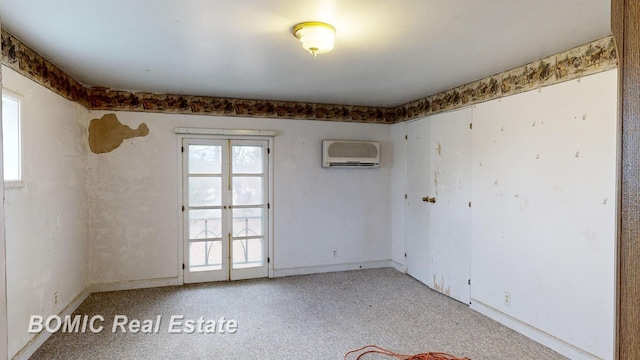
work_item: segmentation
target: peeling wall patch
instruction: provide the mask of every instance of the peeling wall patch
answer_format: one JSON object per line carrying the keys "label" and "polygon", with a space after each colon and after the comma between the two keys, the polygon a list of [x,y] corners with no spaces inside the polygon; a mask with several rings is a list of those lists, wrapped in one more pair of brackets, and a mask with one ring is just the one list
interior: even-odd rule
{"label": "peeling wall patch", "polygon": [[91,120],[89,127],[89,143],[91,151],[97,154],[110,152],[120,146],[125,139],[137,137],[143,137],[149,135],[149,129],[145,123],[140,124],[137,129],[132,129],[128,126],[120,123],[115,114],[105,114],[102,118]]}

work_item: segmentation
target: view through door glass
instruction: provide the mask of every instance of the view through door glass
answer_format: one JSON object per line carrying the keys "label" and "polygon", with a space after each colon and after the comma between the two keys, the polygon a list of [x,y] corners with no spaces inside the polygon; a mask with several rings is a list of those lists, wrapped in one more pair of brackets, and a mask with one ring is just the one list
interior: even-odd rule
{"label": "view through door glass", "polygon": [[184,139],[184,165],[185,204],[184,224],[185,232],[185,282],[192,282],[241,279],[268,276],[267,260],[267,214],[268,164],[267,149],[268,141],[242,140],[208,140]]}

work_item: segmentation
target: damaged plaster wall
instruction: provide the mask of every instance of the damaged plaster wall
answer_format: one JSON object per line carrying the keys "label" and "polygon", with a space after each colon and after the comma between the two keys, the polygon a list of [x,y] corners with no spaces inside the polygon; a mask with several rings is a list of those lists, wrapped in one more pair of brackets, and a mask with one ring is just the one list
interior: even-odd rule
{"label": "damaged plaster wall", "polygon": [[146,124],[142,123],[135,129],[121,123],[115,114],[111,113],[103,115],[101,118],[91,120],[89,127],[89,135],[88,139],[90,148],[92,152],[97,154],[111,152],[120,146],[125,139],[130,139],[136,137],[143,137],[149,135],[149,130]]}
{"label": "damaged plaster wall", "polygon": [[[614,264],[616,241],[616,187],[617,71],[613,70],[576,80],[478,105],[474,109],[472,183],[473,208],[472,247],[472,307],[506,322],[520,329],[535,328],[581,350],[564,354],[575,359],[597,357],[612,360],[614,343]],[[545,343],[545,338],[530,333],[541,342]]]}
{"label": "damaged plaster wall", "polygon": [[65,99],[8,68],[3,67],[3,86],[23,96],[22,109],[23,186],[5,189],[7,275],[7,293],[10,359],[35,336],[26,332],[31,314],[56,315],[84,291],[88,278],[88,209],[85,183],[86,159],[88,148],[86,141],[88,111],[80,105]]}
{"label": "damaged plaster wall", "polygon": [[[120,122],[132,128],[144,122],[149,126],[149,136],[125,140],[119,148],[104,154],[89,153],[87,182],[89,190],[91,238],[91,280],[97,284],[140,282],[144,285],[179,283],[181,235],[179,230],[181,198],[179,184],[181,167],[178,137],[174,132],[175,127],[235,129],[256,129],[277,130],[272,151],[274,162],[274,255],[272,259],[276,276],[297,273],[322,271],[328,268],[335,269],[340,266],[388,266],[390,257],[389,201],[391,165],[390,126],[383,124],[361,124],[279,119],[256,119],[232,117],[215,117],[199,115],[161,114],[120,111],[116,113]],[[325,169],[321,167],[321,139],[354,139],[381,141],[382,166],[377,169]],[[90,118],[101,118],[106,112],[90,111]],[[332,258],[332,249],[338,249],[338,257]]]}

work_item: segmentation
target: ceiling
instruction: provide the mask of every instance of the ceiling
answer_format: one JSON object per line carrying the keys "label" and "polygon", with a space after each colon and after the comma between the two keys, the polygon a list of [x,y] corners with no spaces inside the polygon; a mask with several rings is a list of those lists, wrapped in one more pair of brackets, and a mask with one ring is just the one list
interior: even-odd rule
{"label": "ceiling", "polygon": [[[76,0],[1,0],[2,27],[84,85],[131,91],[253,99],[386,107],[404,104],[583,44],[610,35],[610,0],[347,0],[120,0],[98,1]],[[335,48],[332,52],[314,57],[304,50],[290,31],[296,23],[311,20],[328,22],[336,28]]]}

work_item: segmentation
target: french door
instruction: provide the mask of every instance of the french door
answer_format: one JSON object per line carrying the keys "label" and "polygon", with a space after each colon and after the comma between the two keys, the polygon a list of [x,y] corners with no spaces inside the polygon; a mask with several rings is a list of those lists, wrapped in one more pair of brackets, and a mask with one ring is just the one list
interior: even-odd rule
{"label": "french door", "polygon": [[182,139],[183,177],[184,283],[268,277],[268,210],[269,206],[268,199],[269,180],[268,171],[268,140],[206,139]]}

